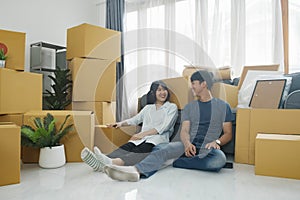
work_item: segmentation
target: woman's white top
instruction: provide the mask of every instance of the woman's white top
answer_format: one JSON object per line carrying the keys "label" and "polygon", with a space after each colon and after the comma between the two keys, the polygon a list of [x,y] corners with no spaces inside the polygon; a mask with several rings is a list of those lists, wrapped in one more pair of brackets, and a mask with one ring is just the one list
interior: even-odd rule
{"label": "woman's white top", "polygon": [[169,136],[173,133],[174,129],[174,125],[177,119],[178,114],[178,110],[176,105],[167,101],[157,110],[155,104],[149,104],[144,107],[137,115],[129,119],[125,120],[129,125],[137,125],[143,122],[141,132],[147,131],[153,128],[157,130],[158,134],[146,136],[139,140],[132,140],[128,141],[138,145],[142,143],[142,142],[151,143],[155,145],[162,143],[166,143],[169,142]]}

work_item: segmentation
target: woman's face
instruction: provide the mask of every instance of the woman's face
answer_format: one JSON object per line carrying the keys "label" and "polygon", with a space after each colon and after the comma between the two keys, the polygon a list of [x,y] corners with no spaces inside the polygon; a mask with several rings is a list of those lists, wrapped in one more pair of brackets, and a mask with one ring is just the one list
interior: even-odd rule
{"label": "woman's face", "polygon": [[156,91],[156,102],[164,103],[167,99],[168,95],[168,91],[165,89],[160,85],[159,86]]}

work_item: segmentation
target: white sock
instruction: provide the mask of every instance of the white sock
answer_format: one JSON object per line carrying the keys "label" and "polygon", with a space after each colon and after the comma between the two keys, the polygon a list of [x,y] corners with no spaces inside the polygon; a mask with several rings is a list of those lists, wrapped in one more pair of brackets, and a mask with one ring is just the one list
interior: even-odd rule
{"label": "white sock", "polygon": [[131,173],[139,173],[135,166],[123,166],[113,165],[113,168],[117,169],[124,172]]}
{"label": "white sock", "polygon": [[140,177],[140,175],[137,169],[133,166],[122,166],[112,165],[108,165],[104,167],[104,172],[111,178],[115,180],[124,181],[130,181],[134,182],[139,181]]}
{"label": "white sock", "polygon": [[111,165],[112,163],[112,159],[103,154],[98,147],[96,147],[95,145],[94,150],[96,157],[98,160],[106,165]]}

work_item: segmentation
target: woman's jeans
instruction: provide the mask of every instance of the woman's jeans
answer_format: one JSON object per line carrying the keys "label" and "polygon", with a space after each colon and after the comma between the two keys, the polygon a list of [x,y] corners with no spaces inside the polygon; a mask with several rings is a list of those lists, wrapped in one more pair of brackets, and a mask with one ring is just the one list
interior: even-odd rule
{"label": "woman's jeans", "polygon": [[173,166],[178,168],[195,169],[209,171],[219,171],[226,163],[226,157],[224,153],[220,150],[213,149],[207,156],[201,159],[197,155],[189,158],[185,157],[181,157],[184,152],[184,145],[180,142],[172,142],[160,144],[155,146],[150,154],[143,160],[137,164],[135,166],[140,173],[142,178],[147,178],[151,176],[159,170],[163,166],[165,162],[171,159],[178,159],[173,162]]}

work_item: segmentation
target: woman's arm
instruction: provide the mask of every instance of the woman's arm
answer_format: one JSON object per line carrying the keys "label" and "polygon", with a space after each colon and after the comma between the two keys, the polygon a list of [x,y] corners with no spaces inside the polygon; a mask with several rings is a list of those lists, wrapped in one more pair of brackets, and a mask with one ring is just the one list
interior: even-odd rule
{"label": "woman's arm", "polygon": [[138,140],[144,138],[146,136],[158,134],[157,130],[153,128],[154,129],[151,129],[147,131],[141,132],[133,135],[130,139],[131,140]]}

